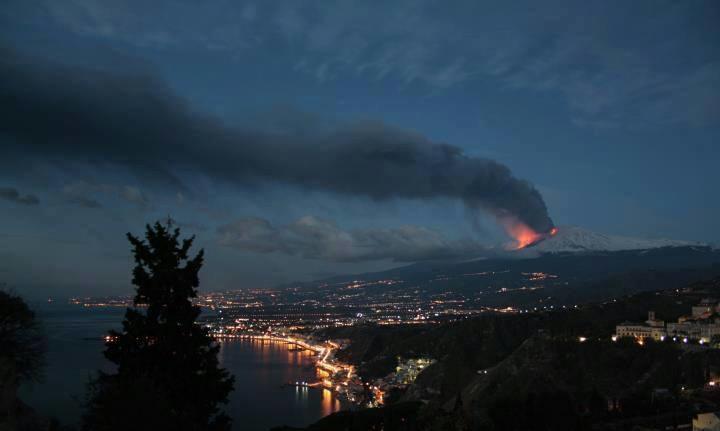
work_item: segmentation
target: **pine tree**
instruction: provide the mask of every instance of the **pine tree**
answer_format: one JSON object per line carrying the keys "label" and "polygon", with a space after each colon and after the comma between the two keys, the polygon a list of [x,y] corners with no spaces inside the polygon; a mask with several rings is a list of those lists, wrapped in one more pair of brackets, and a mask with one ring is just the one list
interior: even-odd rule
{"label": "pine tree", "polygon": [[197,296],[198,273],[203,263],[203,250],[191,259],[188,254],[195,237],[179,240],[180,229],[173,229],[170,219],[167,224],[156,223],[147,227],[144,241],[127,234],[132,245],[135,262],[132,281],[136,288],[134,307],[127,309],[121,332],[110,331],[104,354],[106,358],[118,367],[114,374],[102,373],[90,386],[87,412],[84,418],[84,429],[93,431],[116,430],[178,430],[183,431],[230,430],[230,418],[220,411],[219,405],[227,402],[228,395],[233,389],[234,378],[225,370],[219,367],[217,356],[220,347],[212,340],[205,328],[196,323],[201,308],[192,304],[191,299]]}

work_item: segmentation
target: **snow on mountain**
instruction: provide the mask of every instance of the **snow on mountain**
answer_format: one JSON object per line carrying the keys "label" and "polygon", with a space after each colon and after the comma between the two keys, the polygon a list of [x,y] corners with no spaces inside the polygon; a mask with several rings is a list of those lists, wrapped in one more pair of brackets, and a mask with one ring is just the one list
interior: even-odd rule
{"label": "snow on mountain", "polygon": [[547,253],[578,252],[605,251],[638,250],[666,247],[693,246],[705,245],[697,242],[663,239],[650,239],[609,235],[595,232],[574,226],[559,227],[557,234],[544,240],[528,249],[536,252]]}

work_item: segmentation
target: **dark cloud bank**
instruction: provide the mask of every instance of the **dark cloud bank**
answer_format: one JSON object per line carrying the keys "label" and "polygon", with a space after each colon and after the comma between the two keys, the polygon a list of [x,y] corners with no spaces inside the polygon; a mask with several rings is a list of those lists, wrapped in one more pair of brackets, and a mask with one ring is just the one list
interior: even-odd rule
{"label": "dark cloud bank", "polygon": [[257,218],[244,218],[219,228],[218,232],[221,244],[248,251],[263,253],[277,252],[307,258],[343,262],[351,262],[390,259],[399,262],[413,262],[425,260],[442,260],[464,258],[471,256],[486,255],[493,251],[471,240],[450,240],[434,230],[415,226],[406,226],[390,229],[362,229],[347,231],[340,229],[334,222],[311,216],[305,216],[287,225],[275,226],[265,219]]}
{"label": "dark cloud bank", "polygon": [[13,188],[0,187],[0,199],[7,200],[16,203],[24,205],[39,205],[39,200],[36,196],[29,194],[24,196],[17,190]]}
{"label": "dark cloud bank", "polygon": [[6,51],[0,53],[0,135],[10,157],[34,155],[78,162],[121,164],[149,178],[164,178],[166,182],[183,184],[171,174],[180,169],[196,170],[213,178],[238,184],[254,181],[274,182],[350,195],[359,195],[379,199],[405,198],[422,199],[445,197],[461,199],[470,210],[484,210],[499,218],[517,220],[540,232],[548,232],[553,226],[542,197],[530,183],[515,177],[506,166],[492,160],[466,156],[459,147],[430,141],[420,135],[378,123],[363,123],[331,132],[297,136],[230,127],[218,119],[195,112],[161,80],[149,75],[127,75],[42,62]]}

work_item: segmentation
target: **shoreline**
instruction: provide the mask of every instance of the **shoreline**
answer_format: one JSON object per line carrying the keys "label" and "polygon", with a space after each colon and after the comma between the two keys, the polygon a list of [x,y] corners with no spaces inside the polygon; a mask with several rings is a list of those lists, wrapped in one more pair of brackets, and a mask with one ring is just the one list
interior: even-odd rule
{"label": "shoreline", "polygon": [[[255,340],[277,342],[299,347],[303,350],[308,350],[317,354],[314,363],[315,369],[328,375],[314,383],[304,385],[305,387],[320,388],[330,391],[337,398],[341,405],[343,410],[349,409],[357,405],[346,393],[341,390],[343,386],[347,387],[354,374],[354,366],[347,364],[332,364],[327,360],[339,346],[331,341],[325,342],[326,346],[313,345],[300,339],[288,336],[245,334],[211,334],[217,340]],[[346,372],[344,381],[336,382],[332,380],[333,376]]]}

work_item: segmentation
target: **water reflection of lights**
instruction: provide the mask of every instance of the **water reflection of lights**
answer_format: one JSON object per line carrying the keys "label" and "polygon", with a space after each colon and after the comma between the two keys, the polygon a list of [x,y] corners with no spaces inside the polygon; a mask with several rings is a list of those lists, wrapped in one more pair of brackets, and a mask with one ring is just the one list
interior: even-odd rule
{"label": "water reflection of lights", "polygon": [[322,389],[322,403],[321,407],[323,416],[326,416],[330,414],[340,410],[341,406],[339,401],[333,394],[330,390],[326,389]]}
{"label": "water reflection of lights", "polygon": [[309,388],[306,386],[297,386],[295,387],[296,395],[296,400],[306,403],[308,399],[308,394]]}
{"label": "water reflection of lights", "polygon": [[309,361],[313,361],[317,381],[308,382],[301,385],[295,384],[296,401],[306,404],[308,400],[308,388],[325,386],[321,390],[321,408],[324,415],[341,410],[342,406],[340,401],[333,392],[335,382],[329,377],[341,372],[347,375],[346,381],[338,382],[347,385],[353,374],[353,367],[337,362],[330,358],[334,350],[341,346],[331,341],[326,341],[324,345],[314,345],[301,339],[284,335],[280,337],[272,334],[260,335],[233,335],[227,334],[217,338],[220,345],[236,341],[249,343],[260,355],[264,362],[268,361],[273,351],[277,352],[281,350],[285,352],[288,365],[295,367],[302,365]]}

